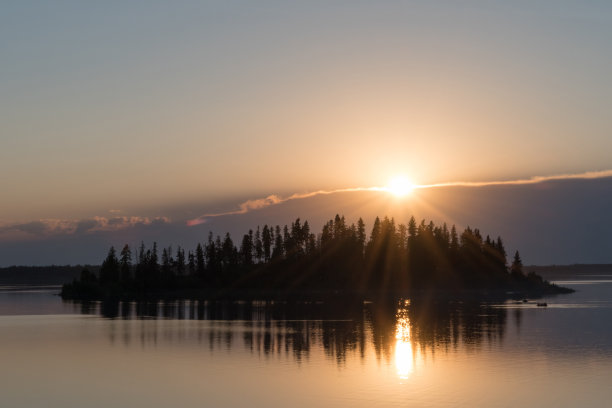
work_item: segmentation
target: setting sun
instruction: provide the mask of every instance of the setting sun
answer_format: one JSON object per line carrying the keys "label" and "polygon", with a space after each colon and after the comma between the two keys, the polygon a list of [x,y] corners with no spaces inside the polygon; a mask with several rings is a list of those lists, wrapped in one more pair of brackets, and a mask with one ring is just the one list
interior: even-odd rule
{"label": "setting sun", "polygon": [[403,197],[411,193],[414,188],[414,184],[408,179],[402,176],[397,176],[389,181],[389,182],[385,188],[385,190],[394,195],[398,197]]}

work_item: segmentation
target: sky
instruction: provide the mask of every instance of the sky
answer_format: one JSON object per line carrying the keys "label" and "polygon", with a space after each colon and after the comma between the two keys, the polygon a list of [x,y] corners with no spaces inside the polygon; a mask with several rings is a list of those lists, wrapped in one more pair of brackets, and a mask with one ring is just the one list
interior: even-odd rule
{"label": "sky", "polygon": [[[99,234],[122,231],[111,239],[137,241],[152,229],[172,226],[176,238],[191,242],[205,226],[186,227],[187,222],[203,215],[236,211],[242,203],[272,196],[274,200],[321,191],[354,197],[347,189],[380,187],[400,173],[420,185],[528,180],[534,177],[596,173],[604,180],[612,166],[612,120],[608,111],[612,100],[612,4],[605,1],[226,1],[109,1],[100,3],[27,0],[0,5],[0,266],[14,263],[81,262],[65,241],[91,242],[84,253],[101,252]],[[612,247],[578,254],[571,259],[612,262]],[[217,219],[217,228],[254,227],[238,214]],[[562,250],[550,250],[545,257],[532,256],[534,262],[569,261]],[[603,180],[589,199],[607,203],[607,183]],[[543,182],[560,188],[593,181],[569,178],[572,182]],[[575,196],[573,214],[580,216],[584,206]],[[35,249],[50,256],[13,255]],[[469,187],[496,194],[492,186]],[[540,190],[525,185],[521,188],[539,196]],[[312,208],[302,208],[300,216],[305,217]],[[502,231],[515,227],[501,223]]]}

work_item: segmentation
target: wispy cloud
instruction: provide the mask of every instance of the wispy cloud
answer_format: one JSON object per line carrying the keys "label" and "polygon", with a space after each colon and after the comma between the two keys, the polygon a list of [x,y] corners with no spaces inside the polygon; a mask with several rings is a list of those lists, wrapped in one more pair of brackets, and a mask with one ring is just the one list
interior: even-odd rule
{"label": "wispy cloud", "polygon": [[[374,191],[389,192],[389,188],[385,187],[357,187],[355,188],[346,188],[331,190],[321,190],[305,193],[297,193],[287,197],[280,197],[276,195],[271,195],[265,198],[248,200],[238,205],[238,209],[225,212],[213,213],[204,214],[196,218],[187,221],[187,226],[193,226],[205,223],[208,219],[217,217],[244,214],[252,211],[294,200],[307,198],[320,195],[327,195],[345,192]],[[536,176],[525,179],[471,182],[467,181],[460,181],[421,185],[414,185],[414,189],[422,189],[446,187],[480,187],[500,185],[526,185],[558,180],[589,179],[595,179],[612,177],[612,169],[610,170],[594,171],[572,174],[565,174],[545,176]]]}
{"label": "wispy cloud", "polygon": [[265,198],[248,200],[238,205],[238,209],[231,211],[216,213],[210,213],[202,215],[194,219],[187,221],[187,226],[193,226],[205,223],[207,219],[217,217],[223,216],[244,214],[251,211],[283,203],[288,201],[307,198],[320,195],[326,195],[344,192],[371,191],[384,191],[387,189],[383,187],[358,187],[354,188],[349,188],[330,190],[321,190],[305,193],[297,193],[287,197],[280,197],[276,195],[271,195]]}
{"label": "wispy cloud", "polygon": [[542,182],[560,180],[587,179],[595,179],[612,177],[612,170],[604,170],[602,171],[595,171],[573,174],[565,174],[546,176],[535,176],[530,178],[513,180],[497,181],[468,182],[466,181],[450,182],[415,186],[415,188],[429,188],[455,186],[474,187],[479,187],[499,185],[524,185],[542,183]]}

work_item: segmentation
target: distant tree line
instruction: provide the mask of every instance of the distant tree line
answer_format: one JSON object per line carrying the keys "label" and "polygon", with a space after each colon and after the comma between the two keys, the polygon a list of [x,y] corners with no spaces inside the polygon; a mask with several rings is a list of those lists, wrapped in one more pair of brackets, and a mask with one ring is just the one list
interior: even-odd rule
{"label": "distant tree line", "polygon": [[107,296],[133,296],[141,294],[191,290],[200,293],[274,293],[335,292],[365,294],[405,293],[409,291],[434,288],[447,290],[476,289],[520,289],[551,286],[537,275],[523,273],[520,255],[517,250],[509,267],[502,238],[483,237],[479,230],[468,227],[459,233],[454,225],[450,227],[423,221],[419,223],[412,216],[407,224],[396,224],[393,218],[376,218],[369,236],[362,218],[349,226],[344,216],[337,215],[326,223],[318,234],[312,233],[308,221],[302,222],[299,218],[285,227],[264,225],[243,235],[239,243],[235,243],[228,232],[222,237],[209,233],[207,240],[186,253],[184,248],[159,248],[155,242],[149,249],[142,242],[135,252],[126,244],[119,253],[111,247],[97,275],[84,269],[80,278],[64,286],[62,296],[69,298],[97,298]]}
{"label": "distant tree line", "polygon": [[79,276],[84,267],[93,272],[97,272],[100,266],[82,265],[58,265],[36,266],[14,266],[0,268],[0,284],[5,284],[12,285],[16,284],[25,285],[60,285]]}

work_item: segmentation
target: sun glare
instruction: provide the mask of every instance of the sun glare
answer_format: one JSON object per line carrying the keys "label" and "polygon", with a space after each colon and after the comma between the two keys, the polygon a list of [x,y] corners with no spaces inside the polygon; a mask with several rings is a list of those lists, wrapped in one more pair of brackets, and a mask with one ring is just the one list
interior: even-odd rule
{"label": "sun glare", "polygon": [[385,189],[390,193],[398,197],[403,197],[411,193],[414,189],[414,185],[411,181],[406,178],[402,176],[397,176],[389,181],[389,182]]}

